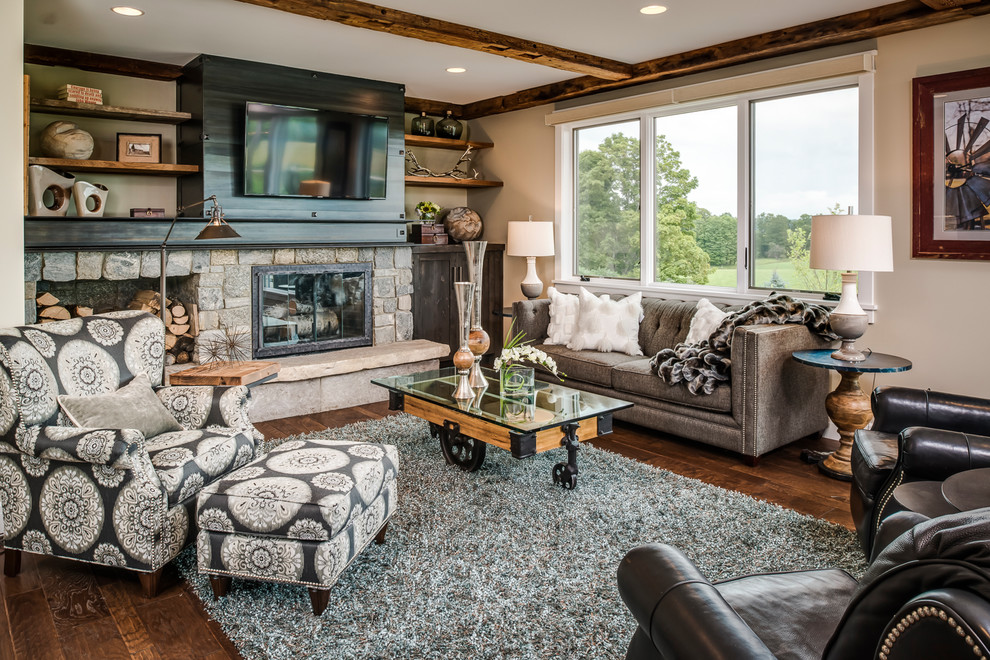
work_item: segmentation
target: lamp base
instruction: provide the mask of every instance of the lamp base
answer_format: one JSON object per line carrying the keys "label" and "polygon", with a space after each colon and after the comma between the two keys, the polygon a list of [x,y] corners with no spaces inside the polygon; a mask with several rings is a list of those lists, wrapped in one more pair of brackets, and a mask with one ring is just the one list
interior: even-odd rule
{"label": "lamp base", "polygon": [[864,334],[868,326],[868,318],[865,312],[861,314],[849,314],[837,313],[833,311],[829,318],[830,327],[835,334],[839,336],[841,343],[841,347],[830,355],[833,359],[851,362],[860,362],[866,360],[866,355],[854,347],[855,341]]}
{"label": "lamp base", "polygon": [[527,272],[525,277],[521,283],[521,290],[524,296],[531,300],[539,298],[543,291],[543,283],[539,278],[536,271],[535,262],[535,257],[526,257],[527,261]]}
{"label": "lamp base", "polygon": [[866,355],[854,347],[854,340],[850,340],[843,339],[840,348],[833,352],[830,357],[834,359],[850,362],[860,362],[866,360]]}

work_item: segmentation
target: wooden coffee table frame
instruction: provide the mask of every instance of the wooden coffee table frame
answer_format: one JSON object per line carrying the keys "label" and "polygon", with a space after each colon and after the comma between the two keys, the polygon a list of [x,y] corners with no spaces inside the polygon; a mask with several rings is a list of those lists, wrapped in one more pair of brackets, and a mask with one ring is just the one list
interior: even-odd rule
{"label": "wooden coffee table frame", "polygon": [[519,432],[493,422],[420,398],[389,390],[389,409],[405,412],[430,422],[431,434],[440,441],[442,451],[447,462],[467,471],[478,470],[484,462],[486,446],[490,444],[510,452],[514,458],[521,459],[563,446],[568,449],[568,461],[555,464],[552,475],[554,482],[572,490],[577,482],[577,452],[581,441],[612,433],[612,412],[605,413],[579,420],[563,421],[558,425],[531,432]]}

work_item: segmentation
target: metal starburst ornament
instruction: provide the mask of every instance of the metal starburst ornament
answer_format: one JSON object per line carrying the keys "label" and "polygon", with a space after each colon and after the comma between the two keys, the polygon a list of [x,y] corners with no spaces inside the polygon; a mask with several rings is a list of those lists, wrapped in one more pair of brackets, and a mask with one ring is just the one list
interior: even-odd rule
{"label": "metal starburst ornament", "polygon": [[221,324],[220,332],[204,340],[201,347],[202,363],[219,367],[232,362],[248,360],[251,355],[251,340],[250,333],[242,329]]}

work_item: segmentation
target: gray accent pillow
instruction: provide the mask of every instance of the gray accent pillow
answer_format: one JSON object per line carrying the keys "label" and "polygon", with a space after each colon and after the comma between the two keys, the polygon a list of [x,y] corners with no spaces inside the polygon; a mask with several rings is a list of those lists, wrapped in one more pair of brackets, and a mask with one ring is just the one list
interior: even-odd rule
{"label": "gray accent pillow", "polygon": [[181,426],[167,410],[153,390],[148,377],[143,373],[137,375],[131,382],[111,394],[87,396],[77,396],[61,395],[57,397],[59,404],[72,423],[78,427],[104,429],[136,429],[142,432],[147,439],[166,432],[183,430]]}

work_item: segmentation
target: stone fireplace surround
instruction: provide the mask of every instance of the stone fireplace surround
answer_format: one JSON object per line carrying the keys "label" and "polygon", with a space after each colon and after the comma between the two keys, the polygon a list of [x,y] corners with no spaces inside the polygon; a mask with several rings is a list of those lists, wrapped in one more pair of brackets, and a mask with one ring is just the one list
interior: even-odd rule
{"label": "stone fireplace surround", "polygon": [[[342,247],[206,250],[197,251],[179,250],[169,252],[167,265],[168,295],[175,295],[184,302],[198,304],[200,329],[204,332],[218,331],[221,326],[251,329],[251,267],[261,265],[305,265],[370,262],[373,267],[373,342],[377,345],[413,339],[413,321],[411,304],[413,288],[411,247],[395,247]],[[27,322],[35,322],[35,298],[41,291],[59,287],[58,283],[97,281],[122,282],[142,279],[155,280],[149,288],[158,289],[157,279],[160,275],[160,251],[95,251],[26,253],[25,258],[25,311]],[[68,300],[75,304],[92,304],[92,300]]]}
{"label": "stone fireplace surround", "polygon": [[[253,388],[252,420],[257,421],[358,405],[386,398],[386,392],[369,384],[370,378],[435,368],[450,350],[444,345],[424,340],[413,340],[412,292],[412,247],[398,246],[352,247],[332,247],[169,251],[167,264],[168,294],[198,305],[201,338],[220,332],[221,325],[251,330],[252,266],[266,265],[353,263],[372,263],[373,325],[373,346],[280,358],[281,370],[277,380]],[[69,291],[65,301],[76,305],[94,302],[70,298],[86,290],[85,284],[95,284],[99,290],[127,299],[138,288],[157,289],[160,270],[160,251],[64,251],[30,252],[25,254],[25,311],[27,322],[35,322],[35,299],[42,290]],[[182,367],[169,367],[170,372]]]}

